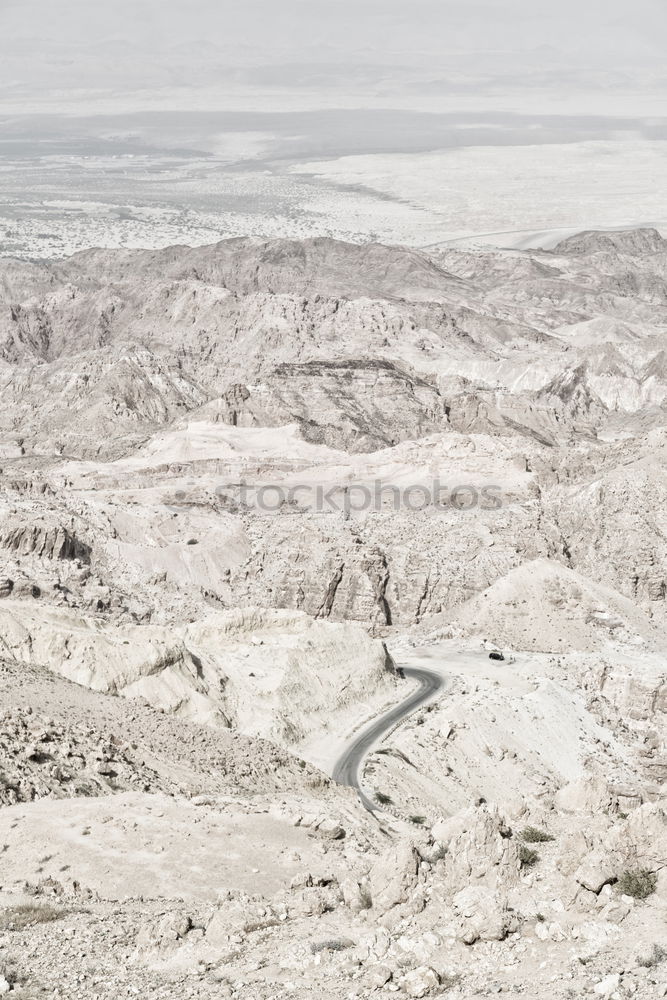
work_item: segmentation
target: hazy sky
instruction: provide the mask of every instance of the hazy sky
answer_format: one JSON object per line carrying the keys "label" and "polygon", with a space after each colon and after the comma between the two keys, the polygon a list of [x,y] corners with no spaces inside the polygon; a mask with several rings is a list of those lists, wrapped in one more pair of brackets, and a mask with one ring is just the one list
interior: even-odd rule
{"label": "hazy sky", "polygon": [[421,244],[472,234],[545,231],[665,220],[661,183],[667,155],[667,75],[663,51],[667,28],[666,0],[0,0],[0,236],[0,250],[31,256],[56,255],[95,245],[160,245],[214,241],[222,234],[333,235]]}
{"label": "hazy sky", "polygon": [[394,51],[405,50],[406,56],[425,49],[435,53],[442,49],[524,49],[547,43],[576,53],[585,47],[592,55],[600,46],[623,57],[634,54],[660,53],[661,43],[658,29],[667,27],[667,13],[661,0],[557,0],[408,0],[171,0],[109,0],[104,4],[81,0],[2,0],[4,41],[20,38],[35,39],[43,50],[55,43],[68,46],[123,38],[155,49],[197,39],[222,44],[231,39],[264,49],[276,44],[297,59],[303,54],[303,45],[334,43],[343,53],[371,45],[388,46]]}
{"label": "hazy sky", "polygon": [[362,84],[387,86],[386,72],[394,70],[396,83],[412,78],[481,89],[493,85],[557,87],[560,81],[580,80],[582,87],[618,86],[627,88],[664,86],[663,50],[667,24],[667,5],[664,0],[439,0],[106,0],[0,0],[0,97],[72,88],[121,92],[172,87],[211,87],[231,80],[271,87],[328,85],[337,90]]}

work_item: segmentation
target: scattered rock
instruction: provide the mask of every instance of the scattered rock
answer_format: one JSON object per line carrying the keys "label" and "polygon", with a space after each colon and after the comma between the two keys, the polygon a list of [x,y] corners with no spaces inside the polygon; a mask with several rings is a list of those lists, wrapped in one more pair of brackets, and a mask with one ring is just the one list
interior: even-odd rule
{"label": "scattered rock", "polygon": [[606,976],[593,987],[594,991],[597,995],[609,1000],[615,992],[619,989],[621,978],[617,972]]}
{"label": "scattered rock", "polygon": [[373,989],[380,989],[392,980],[392,971],[387,965],[377,965],[367,970],[366,981],[369,987]]}
{"label": "scattered rock", "polygon": [[408,996],[416,998],[424,997],[435,992],[438,988],[440,984],[440,979],[437,973],[434,969],[424,966],[410,971],[403,976],[402,985]]}

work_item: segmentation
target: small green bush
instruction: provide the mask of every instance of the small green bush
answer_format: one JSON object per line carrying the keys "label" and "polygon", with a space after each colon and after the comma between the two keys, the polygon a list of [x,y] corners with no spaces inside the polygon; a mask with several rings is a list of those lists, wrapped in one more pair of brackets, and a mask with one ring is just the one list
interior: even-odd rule
{"label": "small green bush", "polygon": [[667,949],[666,949],[660,945],[654,943],[650,955],[637,958],[637,963],[640,967],[647,968],[655,968],[667,959]]}
{"label": "small green bush", "polygon": [[28,903],[6,908],[0,912],[0,931],[20,931],[32,926],[42,923],[53,922],[65,916],[68,911],[45,904],[38,904]]}
{"label": "small green bush", "polygon": [[552,835],[547,832],[533,826],[528,826],[521,832],[520,836],[523,841],[527,843],[544,843],[554,841],[555,839]]}
{"label": "small green bush", "polygon": [[519,849],[519,858],[522,867],[531,867],[536,864],[540,857],[537,851],[529,848],[522,844]]}
{"label": "small green bush", "polygon": [[630,896],[636,899],[646,899],[655,892],[657,885],[657,874],[648,869],[640,869],[636,870],[627,870],[618,878],[617,887],[621,894]]}
{"label": "small green bush", "polygon": [[379,804],[384,805],[392,804],[392,800],[390,796],[382,792],[376,791],[375,794],[375,799]]}
{"label": "small green bush", "polygon": [[330,939],[319,942],[311,943],[310,948],[312,954],[316,954],[323,951],[327,951],[336,952],[341,951],[353,946],[353,942],[346,939]]}
{"label": "small green bush", "polygon": [[418,815],[411,815],[409,818],[412,823],[416,825],[424,825],[426,822],[426,817]]}

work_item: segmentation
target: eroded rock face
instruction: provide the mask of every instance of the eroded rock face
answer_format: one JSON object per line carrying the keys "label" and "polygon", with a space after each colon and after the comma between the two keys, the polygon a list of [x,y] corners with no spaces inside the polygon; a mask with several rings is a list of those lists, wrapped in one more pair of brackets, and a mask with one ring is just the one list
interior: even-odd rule
{"label": "eroded rock face", "polygon": [[410,842],[399,844],[378,860],[371,870],[369,878],[370,892],[373,909],[381,916],[395,908],[414,907],[419,870],[419,858],[416,850]]}
{"label": "eroded rock face", "polygon": [[[294,748],[306,741],[315,730],[335,730],[337,717],[357,712],[362,720],[374,702],[393,697],[399,682],[397,670],[383,642],[373,639],[357,626],[313,620],[298,612],[254,610],[209,613],[207,617],[178,628],[146,624],[124,627],[93,620],[80,613],[7,599],[0,609],[0,627],[6,652],[20,662],[42,665],[78,684],[130,699],[141,698],[160,710],[172,712],[207,725],[241,730]],[[345,832],[337,821],[324,826],[321,833],[331,840],[343,839]],[[313,684],[313,662],[320,671],[318,683]]]}
{"label": "eroded rock face", "polygon": [[386,361],[361,359],[345,361],[310,361],[278,364],[270,377],[264,380],[260,389],[239,385],[201,409],[200,414],[235,426],[250,427],[276,427],[297,423],[305,441],[353,453],[368,452],[395,445],[401,441],[418,438],[448,429],[447,405],[434,380],[417,376],[411,369]]}
{"label": "eroded rock face", "polygon": [[602,809],[608,809],[612,802],[613,796],[608,784],[602,777],[591,777],[569,783],[557,792],[555,799],[558,808],[568,812],[587,812],[592,813]]}
{"label": "eroded rock face", "polygon": [[23,523],[18,525],[4,523],[0,537],[0,544],[19,557],[33,555],[39,559],[60,560],[78,560],[84,563],[89,563],[91,558],[91,546],[81,540],[68,529],[57,525]]}

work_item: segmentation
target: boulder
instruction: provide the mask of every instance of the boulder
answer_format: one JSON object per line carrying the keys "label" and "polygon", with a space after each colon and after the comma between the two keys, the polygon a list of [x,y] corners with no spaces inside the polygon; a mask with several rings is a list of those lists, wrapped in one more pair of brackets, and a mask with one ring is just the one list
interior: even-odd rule
{"label": "boulder", "polygon": [[392,971],[387,965],[376,965],[367,971],[366,982],[371,989],[380,989],[388,983],[392,978]]}
{"label": "boulder", "polygon": [[597,894],[605,886],[614,881],[617,876],[612,862],[608,854],[600,851],[595,851],[588,856],[577,869],[574,876],[577,883],[586,889]]}
{"label": "boulder", "polygon": [[410,997],[419,998],[424,997],[435,992],[441,983],[438,974],[430,967],[423,966],[410,971],[403,977],[402,984],[406,994]]}
{"label": "boulder", "polygon": [[308,872],[300,872],[293,876],[290,882],[290,889],[300,889],[312,887],[314,883],[312,875]]}
{"label": "boulder", "polygon": [[620,985],[620,976],[617,972],[606,976],[593,987],[594,993],[597,995],[608,999],[617,991]]}
{"label": "boulder", "polygon": [[325,818],[317,827],[319,833],[329,840],[337,840],[345,838],[345,830],[334,820],[330,818]]}
{"label": "boulder", "polygon": [[462,921],[460,938],[464,943],[471,944],[478,940],[490,941],[494,940],[499,941],[504,939],[512,930],[516,929],[518,922],[515,914],[509,908],[506,901],[496,892],[482,886],[469,886],[455,894],[453,901],[454,910]]}
{"label": "boulder", "polygon": [[409,968],[423,966],[429,966],[435,963],[434,958],[440,951],[443,945],[443,940],[440,935],[432,931],[428,931],[414,936],[402,935],[394,941],[392,953],[401,968]]}

